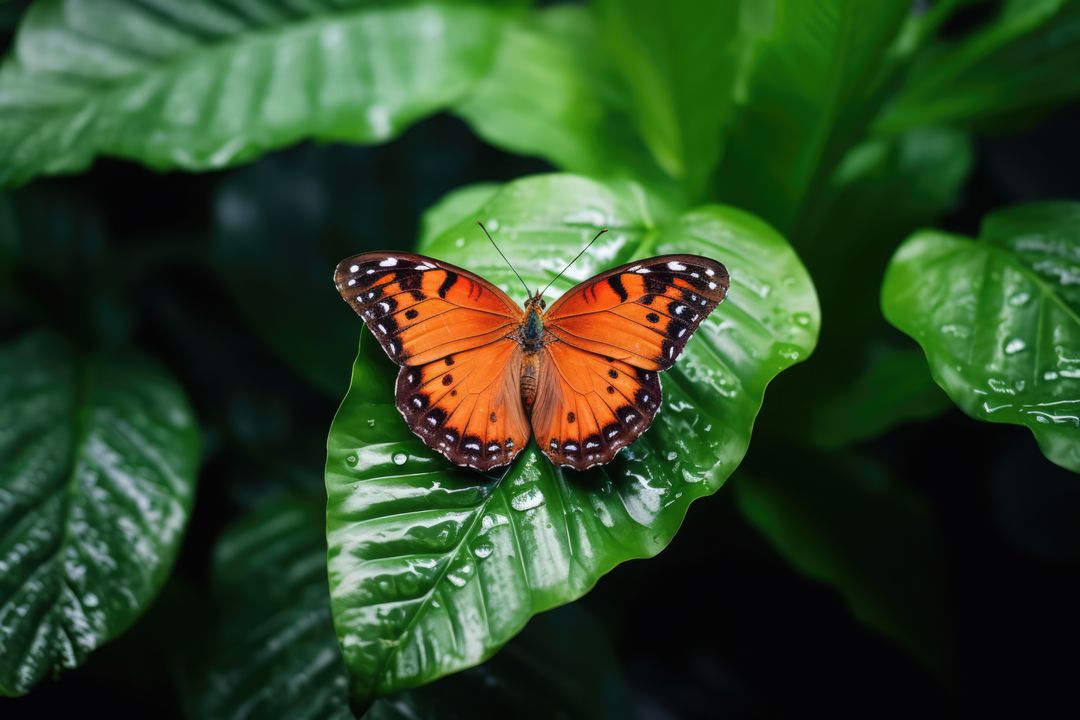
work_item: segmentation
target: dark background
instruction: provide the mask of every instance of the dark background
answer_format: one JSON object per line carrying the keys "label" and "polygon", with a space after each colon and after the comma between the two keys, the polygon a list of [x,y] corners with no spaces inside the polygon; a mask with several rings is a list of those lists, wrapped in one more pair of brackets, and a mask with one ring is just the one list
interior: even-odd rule
{"label": "dark background", "polygon": [[[1014,709],[1030,715],[1064,701],[1075,707],[1080,513],[1080,482],[1043,458],[1027,429],[974,422],[952,408],[935,421],[904,425],[860,447],[925,495],[942,534],[955,667],[952,677],[935,677],[896,645],[854,620],[836,591],[797,574],[738,513],[730,486],[694,506],[670,547],[654,560],[619,566],[580,602],[606,627],[618,652],[640,718],[757,717],[825,710],[842,714],[897,715],[947,709]],[[43,311],[0,310],[0,341],[44,320],[79,338],[123,333],[168,365],[188,391],[204,429],[204,459],[193,517],[173,577],[148,614],[120,638],[94,653],[85,665],[19,699],[0,701],[4,719],[106,709],[113,718],[182,717],[182,685],[215,617],[206,588],[212,546],[225,524],[274,487],[320,488],[325,435],[337,402],[307,385],[256,337],[216,273],[206,264],[215,190],[237,172],[159,175],[127,162],[100,161],[82,177],[39,180],[12,194],[17,206],[58,201],[99,208],[109,259],[89,266],[74,285],[57,288],[49,275],[25,270],[15,280]],[[298,146],[255,163],[285,194],[297,191],[289,171],[332,158],[331,180],[345,188],[339,224],[329,229],[346,253],[369,247],[410,247],[421,212],[449,190],[477,181],[504,181],[549,168],[484,146],[458,119],[442,116],[422,122],[386,146],[370,148]],[[978,139],[976,165],[957,208],[937,226],[973,237],[984,214],[1009,204],[1036,199],[1080,199],[1080,105],[1069,106],[1024,130]],[[773,462],[784,424],[801,421],[767,400],[746,459],[730,483]],[[801,365],[773,389],[814,380]],[[827,470],[811,462],[797,468],[809,478]],[[84,306],[72,305],[73,298],[98,297]],[[110,303],[121,295],[135,302]]]}

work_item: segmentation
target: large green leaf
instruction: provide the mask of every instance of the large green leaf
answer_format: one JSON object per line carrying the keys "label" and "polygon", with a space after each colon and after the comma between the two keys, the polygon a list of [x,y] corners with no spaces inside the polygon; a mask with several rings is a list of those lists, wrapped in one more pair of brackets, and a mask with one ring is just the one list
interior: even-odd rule
{"label": "large green leaf", "polygon": [[710,205],[673,218],[634,185],[606,185],[567,174],[530,177],[504,186],[481,206],[421,245],[420,252],[469,267],[520,297],[517,281],[474,224],[482,218],[527,282],[534,286],[551,278],[602,226],[610,229],[556,287],[556,292],[607,267],[638,258],[673,252],[699,253],[725,261],[733,279],[730,296],[699,331],[674,369],[664,375],[664,405],[651,430],[605,467],[582,473],[560,470],[531,445],[505,474],[489,477],[451,465],[410,433],[393,406],[395,368],[369,336],[362,337],[351,386],[331,428],[326,469],[330,583],[335,623],[349,669],[353,694],[360,699],[418,685],[484,660],[520,630],[531,615],[582,596],[608,569],[625,560],[653,555],[668,545],[692,500],[715,492],[743,457],[767,382],[812,351],[819,323],[816,298],[805,270],[784,240],[762,222],[736,209]]}
{"label": "large green leaf", "polygon": [[44,0],[33,5],[21,25],[13,53],[0,70],[0,183],[17,183],[42,173],[72,172],[85,168],[97,154],[121,155],[157,168],[209,169],[223,167],[304,138],[364,142],[386,140],[408,124],[461,98],[490,63],[500,15],[482,8],[444,3],[388,5],[370,0],[312,0],[303,3],[263,0],[226,4],[210,1]]}
{"label": "large green leaf", "polygon": [[1044,203],[1011,208],[991,215],[985,220],[978,241],[929,230],[909,238],[892,259],[882,289],[882,308],[888,320],[924,347],[934,379],[963,411],[980,420],[1024,425],[1032,430],[1045,456],[1060,465],[1080,473],[1080,203]]}
{"label": "large green leaf", "polygon": [[560,5],[502,25],[500,45],[492,68],[456,110],[484,140],[517,153],[544,157],[560,169],[598,177],[622,175],[656,183],[670,182],[649,156],[628,115],[629,99],[610,75],[606,56],[596,42],[597,24],[584,7]]}
{"label": "large green leaf", "polygon": [[[214,577],[221,607],[221,631],[194,683],[189,716],[198,720],[304,718],[350,718],[346,671],[333,629],[326,579],[326,552],[321,509],[303,499],[283,498],[267,503],[232,526],[220,540],[215,553]],[[583,611],[570,607],[540,618],[489,663],[419,691],[408,691],[376,702],[364,717],[371,719],[457,718],[466,707],[470,717],[531,717],[625,718],[624,694],[613,653],[601,631]]]}
{"label": "large green leaf", "polygon": [[836,589],[859,620],[898,643],[933,671],[947,675],[952,662],[942,545],[937,526],[923,498],[869,459],[842,453],[819,454],[794,451],[764,459],[764,466],[748,477],[741,474],[733,483],[740,510],[797,570]]}
{"label": "large green leaf", "polygon": [[153,362],[130,353],[82,357],[52,335],[36,334],[0,349],[0,629],[0,694],[23,694],[46,676],[81,664],[90,652],[131,625],[146,608],[166,578],[176,554],[191,508],[199,446],[196,422],[179,387]]}
{"label": "large green leaf", "polygon": [[882,131],[893,131],[932,124],[985,125],[1030,110],[1038,110],[1080,96],[1080,73],[1075,72],[1080,63],[1080,4],[1070,0],[1013,0],[1001,4],[1000,14],[990,25],[959,41],[933,43],[917,56],[908,71],[906,82],[891,105],[875,125]]}
{"label": "large green leaf", "polygon": [[635,124],[658,164],[672,177],[680,181],[692,201],[702,197],[705,182],[720,156],[724,130],[732,117],[733,93],[740,57],[740,3],[691,0],[671,0],[661,3],[650,0],[593,0],[602,47],[628,88]]}
{"label": "large green leaf", "polygon": [[794,232],[807,209],[814,207],[816,194],[823,190],[834,167],[847,149],[860,139],[874,103],[868,101],[879,77],[888,50],[910,7],[904,2],[865,2],[861,0],[776,0],[770,12],[762,12],[752,62],[739,86],[739,107],[716,178],[717,197],[759,214],[783,232]]}

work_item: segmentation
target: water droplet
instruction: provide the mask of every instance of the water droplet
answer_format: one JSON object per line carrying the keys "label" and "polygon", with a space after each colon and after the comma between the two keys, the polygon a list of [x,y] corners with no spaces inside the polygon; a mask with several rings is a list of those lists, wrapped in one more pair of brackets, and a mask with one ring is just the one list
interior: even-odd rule
{"label": "water droplet", "polygon": [[451,573],[447,575],[448,580],[456,587],[460,588],[465,586],[467,580],[455,574]]}
{"label": "water droplet", "polygon": [[801,353],[799,349],[791,346],[784,346],[777,351],[782,358],[793,361],[800,359]]}
{"label": "water droplet", "polygon": [[370,427],[374,427],[376,423],[375,419],[368,419],[366,424]]}
{"label": "water droplet", "polygon": [[668,461],[673,461],[677,459],[678,455],[675,451],[671,451],[667,453],[666,457]]}
{"label": "water droplet", "polygon": [[970,332],[968,328],[960,325],[952,324],[946,324],[941,326],[940,331],[945,334],[960,338],[965,338],[969,336]]}
{"label": "water droplet", "polygon": [[96,595],[92,593],[89,593],[84,596],[82,600],[82,604],[87,607],[92,608],[97,606],[99,601]]}
{"label": "water droplet", "polygon": [[358,461],[358,457],[355,455],[349,455],[346,459],[347,464],[351,466],[355,466]]}
{"label": "water droplet", "polygon": [[803,327],[808,327],[812,319],[808,313],[800,312],[793,315],[793,320],[799,325]]}
{"label": "water droplet", "polygon": [[1028,292],[1021,291],[1013,295],[1009,299],[1009,304],[1013,306],[1021,306],[1025,304],[1029,301],[1031,296]]}
{"label": "water droplet", "polygon": [[1006,343],[1004,350],[1006,354],[1012,355],[1022,351],[1026,348],[1026,343],[1021,339],[1015,338]]}
{"label": "water droplet", "polygon": [[404,453],[397,452],[393,456],[393,462],[397,465],[404,465],[409,457]]}
{"label": "water droplet", "polygon": [[543,494],[538,488],[532,487],[515,496],[511,500],[511,506],[518,511],[526,511],[537,507],[544,503],[545,499]]}
{"label": "water droplet", "polygon": [[1058,372],[1050,370],[1045,372],[1043,376],[1044,380],[1051,381],[1058,379]]}
{"label": "water droplet", "polygon": [[489,218],[486,223],[486,226],[489,231],[493,233],[497,231],[500,225],[499,221],[495,218]]}
{"label": "water droplet", "polygon": [[464,247],[465,241],[463,237],[460,237],[456,239],[454,243],[455,247],[460,248]]}
{"label": "water droplet", "polygon": [[480,543],[472,550],[477,557],[482,559],[489,557],[493,551],[493,546],[487,543]]}

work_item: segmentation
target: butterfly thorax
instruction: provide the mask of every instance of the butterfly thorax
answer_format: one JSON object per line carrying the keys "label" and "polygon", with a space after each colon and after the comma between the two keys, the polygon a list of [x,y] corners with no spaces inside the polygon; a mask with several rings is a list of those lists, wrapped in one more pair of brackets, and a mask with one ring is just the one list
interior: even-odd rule
{"label": "butterfly thorax", "polygon": [[533,296],[525,304],[526,317],[519,334],[519,341],[527,355],[538,352],[544,345],[544,336],[543,313],[546,303],[538,296]]}

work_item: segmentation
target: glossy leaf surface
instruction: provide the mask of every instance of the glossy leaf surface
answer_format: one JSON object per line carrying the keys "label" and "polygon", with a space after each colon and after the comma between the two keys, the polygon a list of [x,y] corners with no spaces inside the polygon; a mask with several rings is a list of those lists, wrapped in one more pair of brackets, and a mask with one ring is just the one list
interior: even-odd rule
{"label": "glossy leaf surface", "polygon": [[889,321],[918,342],[926,353],[934,379],[960,408],[976,419],[1024,425],[1034,433],[1044,454],[1055,463],[1080,473],[1080,218],[1080,205],[1073,203],[1043,203],[1012,208],[987,216],[978,241],[934,231],[918,232],[900,247],[890,264],[882,291],[882,308]]}
{"label": "glossy leaf surface", "polygon": [[70,346],[50,335],[37,334],[0,348],[0,683],[2,694],[22,694],[51,674],[80,665],[94,649],[122,632],[141,615],[167,577],[186,526],[193,497],[199,442],[195,419],[180,389],[168,374],[151,361],[129,353],[78,357]]}
{"label": "glossy leaf surface", "polygon": [[13,52],[0,71],[0,184],[20,183],[36,175],[83,170],[99,153],[130,158],[156,168],[211,169],[234,164],[304,138],[368,143],[388,139],[407,124],[444,107],[464,95],[490,62],[498,14],[481,8],[445,3],[390,5],[363,0],[292,3],[279,0],[221,3],[204,0],[135,2],[131,0],[44,0],[33,5],[21,24]]}
{"label": "glossy leaf surface", "polygon": [[327,468],[329,565],[335,623],[358,699],[421,684],[484,660],[519,631],[532,614],[579,598],[614,564],[659,553],[675,533],[691,500],[715,492],[743,457],[768,380],[812,351],[818,328],[817,301],[805,270],[784,240],[759,220],[731,208],[710,205],[673,218],[634,185],[606,185],[567,174],[530,177],[504,186],[477,209],[422,244],[419,252],[470,268],[522,299],[525,293],[474,223],[482,218],[530,287],[551,279],[602,226],[610,229],[556,286],[556,293],[606,268],[634,259],[672,252],[699,253],[723,261],[731,274],[731,293],[693,338],[676,366],[663,376],[664,404],[652,428],[608,465],[582,474],[555,468],[532,446],[504,474],[488,477],[452,465],[413,436],[393,406],[395,368],[369,336],[363,336],[350,388],[334,422],[329,439]]}

